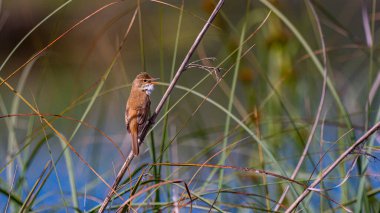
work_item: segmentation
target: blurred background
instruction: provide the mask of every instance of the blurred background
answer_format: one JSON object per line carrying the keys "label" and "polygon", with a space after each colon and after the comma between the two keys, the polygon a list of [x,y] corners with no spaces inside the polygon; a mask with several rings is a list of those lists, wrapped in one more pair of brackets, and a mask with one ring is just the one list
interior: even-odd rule
{"label": "blurred background", "polygon": [[[379,5],[378,1],[305,1],[227,0],[194,54],[190,60],[195,63],[220,69],[221,80],[212,72],[195,68],[184,72],[153,128],[140,149],[140,155],[133,161],[122,187],[124,201],[117,197],[111,206],[116,208],[131,195],[133,186],[139,191],[165,180],[182,179],[194,195],[193,211],[200,212],[211,210],[218,212],[283,211],[303,189],[295,183],[278,209],[276,205],[289,181],[238,169],[242,167],[266,170],[289,178],[293,173],[309,138],[311,143],[295,179],[305,184],[310,183],[362,134],[379,121],[380,114],[378,89],[380,84],[379,65]],[[131,82],[138,73],[145,71],[161,79],[151,96],[153,111],[193,42],[218,2],[213,0],[155,1],[52,1],[0,0],[0,77],[8,83],[0,85],[0,209],[11,212],[27,209],[36,212],[82,212],[96,210],[109,190],[99,176],[111,185],[119,168],[130,151],[130,139],[125,130],[124,112]],[[320,184],[319,188],[331,188],[345,181],[342,185],[331,190],[311,194],[299,208],[309,211],[341,211],[345,208],[367,212],[379,211],[379,138],[375,135],[353,153]],[[133,201],[132,205],[138,212],[189,212],[190,200],[184,190],[184,184],[167,184],[147,191]],[[320,116],[317,116],[323,89],[323,71],[327,70],[327,85]],[[203,163],[211,165],[223,165],[233,167],[229,169],[205,167],[197,171]],[[173,163],[191,163],[192,167],[181,165],[174,167]],[[36,110],[44,116],[36,116]],[[162,162],[169,165],[153,164]],[[48,126],[44,118],[53,126]]]}

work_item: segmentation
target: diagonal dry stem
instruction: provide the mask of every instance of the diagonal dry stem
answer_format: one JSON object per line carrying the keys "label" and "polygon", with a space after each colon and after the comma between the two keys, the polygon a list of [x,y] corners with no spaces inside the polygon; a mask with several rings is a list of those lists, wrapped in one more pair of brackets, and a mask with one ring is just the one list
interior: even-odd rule
{"label": "diagonal dry stem", "polygon": [[[189,61],[203,37],[218,13],[224,3],[224,0],[220,0],[214,9],[214,10],[200,32],[196,38],[194,42],[177,71],[169,86],[166,91],[147,124],[143,129],[139,137],[139,146],[143,143],[145,137],[151,127],[154,123],[157,117],[171,93],[175,86],[181,75],[186,69],[186,67],[189,63]],[[98,212],[104,212],[114,193],[134,157],[133,153],[131,151],[119,172],[112,186],[112,189],[108,193],[101,206]]]}
{"label": "diagonal dry stem", "polygon": [[369,130],[361,137],[350,147],[344,152],[340,155],[338,159],[337,159],[324,171],[323,172],[320,177],[315,180],[308,188],[304,190],[300,196],[296,199],[286,211],[286,213],[290,213],[291,212],[298,206],[300,202],[302,202],[305,197],[313,190],[310,189],[316,188],[316,187],[327,175],[345,159],[348,155],[354,151],[356,147],[357,147],[363,143],[371,136],[376,133],[376,131],[380,129],[380,122],[379,122],[375,125]]}

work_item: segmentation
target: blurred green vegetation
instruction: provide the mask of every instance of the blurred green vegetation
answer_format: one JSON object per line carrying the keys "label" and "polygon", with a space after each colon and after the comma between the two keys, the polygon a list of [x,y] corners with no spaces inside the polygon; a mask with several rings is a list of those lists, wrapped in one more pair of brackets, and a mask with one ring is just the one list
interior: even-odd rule
{"label": "blurred green vegetation", "polygon": [[[308,185],[348,147],[367,130],[380,120],[379,73],[379,5],[377,1],[307,1],[227,0],[190,61],[212,57],[216,60],[202,60],[203,65],[220,68],[222,78],[219,83],[212,74],[200,69],[189,69],[183,74],[150,135],[140,149],[141,155],[135,159],[119,191],[124,200],[117,198],[109,205],[115,209],[133,194],[162,181],[180,179],[189,186],[192,196],[190,200],[182,183],[162,185],[137,197],[131,204],[138,211],[164,212],[189,211],[190,201],[195,212],[209,211],[243,212],[273,211],[285,188],[292,185],[278,211],[284,211],[304,189],[298,185],[281,178],[255,173],[241,168],[259,169],[290,177],[298,163],[315,121],[317,126],[305,159],[295,179]],[[161,80],[152,95],[152,112],[164,93],[171,79],[217,2],[213,0],[155,1],[122,1],[114,4],[110,1],[50,1],[0,0],[0,77],[8,82],[0,85],[0,209],[10,212],[25,210],[49,212],[95,211],[106,195],[108,189],[99,176],[111,185],[124,159],[131,149],[124,122],[124,112],[131,82],[139,72],[146,71]],[[344,211],[344,207],[356,212],[379,212],[379,191],[378,136],[374,135],[320,184],[319,188],[331,188],[341,183],[348,173],[349,179],[336,189],[311,193],[300,206],[298,210],[327,212]],[[328,83],[321,116],[316,117],[322,91],[324,69],[327,70]],[[232,166],[229,169],[209,165]],[[324,65],[323,54],[328,60]],[[37,117],[36,110],[43,115]],[[322,43],[327,47],[324,53]]]}

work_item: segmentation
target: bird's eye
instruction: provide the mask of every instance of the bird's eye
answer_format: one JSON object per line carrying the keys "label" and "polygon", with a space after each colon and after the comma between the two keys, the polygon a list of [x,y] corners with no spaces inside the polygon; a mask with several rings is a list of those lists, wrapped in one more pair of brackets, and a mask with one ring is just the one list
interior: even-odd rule
{"label": "bird's eye", "polygon": [[147,82],[146,78],[145,80],[144,78],[143,82]]}

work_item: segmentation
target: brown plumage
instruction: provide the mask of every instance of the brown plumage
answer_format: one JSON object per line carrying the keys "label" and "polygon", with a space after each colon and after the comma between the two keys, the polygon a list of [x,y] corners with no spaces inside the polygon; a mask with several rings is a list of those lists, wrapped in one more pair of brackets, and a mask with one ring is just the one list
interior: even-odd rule
{"label": "brown plumage", "polygon": [[132,142],[132,147],[133,153],[136,157],[139,153],[139,134],[141,133],[142,129],[147,122],[149,117],[150,109],[150,100],[149,96],[153,89],[153,85],[155,84],[157,79],[153,78],[146,72],[141,72],[143,73],[138,74],[134,80],[132,86],[129,98],[126,105],[125,118],[127,130],[131,136]]}

